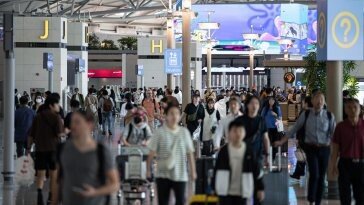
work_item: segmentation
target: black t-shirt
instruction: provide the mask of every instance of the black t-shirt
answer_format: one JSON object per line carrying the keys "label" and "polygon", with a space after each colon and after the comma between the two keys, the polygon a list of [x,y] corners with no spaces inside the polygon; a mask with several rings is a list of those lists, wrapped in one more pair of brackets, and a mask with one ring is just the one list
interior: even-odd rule
{"label": "black t-shirt", "polygon": [[184,111],[185,114],[186,112],[186,115],[193,115],[196,111],[198,108],[196,119],[196,121],[200,119],[204,119],[205,115],[204,110],[204,106],[201,104],[200,104],[196,106],[192,103],[189,103],[186,107]]}
{"label": "black t-shirt", "polygon": [[64,127],[70,129],[71,121],[72,116],[73,112],[71,112],[67,114],[64,120]]}
{"label": "black t-shirt", "polygon": [[[237,120],[241,121],[244,125],[246,131],[246,135],[245,139],[253,137],[258,130],[259,129],[260,129],[260,133],[265,134],[263,133],[267,132],[267,128],[264,119],[260,116],[259,115],[254,118],[251,118],[246,115],[244,115],[239,117],[238,116]],[[260,122],[262,124],[259,126]]]}
{"label": "black t-shirt", "polygon": [[[242,116],[241,116],[236,119],[243,123],[244,126],[246,131],[246,135],[244,139],[244,141],[251,144],[254,151],[258,159],[262,159],[263,155],[263,139],[264,135],[267,131],[266,123],[265,123],[264,119],[260,116],[259,115],[254,118],[251,118],[246,115]],[[256,133],[260,133],[257,136],[256,135],[255,137]]]}
{"label": "black t-shirt", "polygon": [[[189,103],[186,107],[184,111],[184,112],[186,115],[186,121],[187,127],[192,134],[197,128],[199,124],[198,121],[199,119],[203,120],[205,116],[204,106],[201,104],[200,104],[196,106],[192,103]],[[196,113],[196,117],[195,121],[189,121],[187,120],[189,115],[194,115],[192,114]],[[197,114],[196,112],[197,110]]]}

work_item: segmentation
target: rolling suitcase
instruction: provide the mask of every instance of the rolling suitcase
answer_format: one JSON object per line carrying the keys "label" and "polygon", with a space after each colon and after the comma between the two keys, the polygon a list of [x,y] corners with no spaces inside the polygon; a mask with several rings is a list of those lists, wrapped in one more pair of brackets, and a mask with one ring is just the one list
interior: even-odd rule
{"label": "rolling suitcase", "polygon": [[210,193],[211,191],[211,180],[213,176],[213,172],[215,163],[215,159],[211,157],[203,157],[197,159],[196,162],[197,178],[195,184],[195,193],[198,194],[203,194]]}

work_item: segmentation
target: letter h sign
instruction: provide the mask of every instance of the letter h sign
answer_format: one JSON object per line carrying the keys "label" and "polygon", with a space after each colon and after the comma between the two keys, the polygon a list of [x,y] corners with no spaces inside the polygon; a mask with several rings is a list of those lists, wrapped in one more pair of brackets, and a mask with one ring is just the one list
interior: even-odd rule
{"label": "letter h sign", "polygon": [[151,46],[151,53],[155,54],[153,53],[155,53],[155,49],[157,48],[159,49],[159,53],[162,53],[163,51],[163,41],[161,40],[159,40],[159,44],[156,44],[154,39],[153,41],[152,39]]}

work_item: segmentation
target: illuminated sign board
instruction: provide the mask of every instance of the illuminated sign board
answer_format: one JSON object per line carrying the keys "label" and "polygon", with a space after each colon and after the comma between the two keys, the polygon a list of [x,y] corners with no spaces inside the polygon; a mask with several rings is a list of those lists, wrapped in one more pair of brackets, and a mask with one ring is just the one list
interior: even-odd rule
{"label": "illuminated sign board", "polygon": [[122,71],[120,67],[119,68],[113,69],[102,69],[104,68],[98,69],[89,69],[88,72],[88,78],[122,78]]}

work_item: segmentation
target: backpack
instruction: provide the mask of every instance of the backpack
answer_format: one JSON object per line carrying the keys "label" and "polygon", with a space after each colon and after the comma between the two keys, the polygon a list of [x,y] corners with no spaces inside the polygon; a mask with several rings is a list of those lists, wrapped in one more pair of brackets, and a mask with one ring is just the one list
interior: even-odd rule
{"label": "backpack", "polygon": [[[128,142],[132,133],[133,129],[133,126],[131,122],[129,125],[129,128],[127,137],[126,141]],[[147,137],[147,132],[146,128],[147,127],[143,128],[143,131],[144,141]]]}
{"label": "backpack", "polygon": [[104,98],[103,107],[103,111],[106,112],[111,112],[113,107],[113,105],[111,99],[109,98],[105,99],[107,98]]}
{"label": "backpack", "polygon": [[[301,113],[301,115],[304,114],[304,123],[302,127],[298,130],[296,134],[296,138],[298,141],[298,146],[302,148],[304,148],[306,135],[305,131],[307,119],[310,113],[310,110],[307,110],[303,112],[305,113]],[[331,121],[332,117],[332,113],[328,111],[326,111],[329,121]],[[331,129],[331,123],[329,123],[328,133]]]}
{"label": "backpack", "polygon": [[[98,179],[100,179],[101,183],[101,185],[105,185],[106,184],[106,180],[105,165],[104,163],[105,159],[105,148],[103,144],[99,143],[98,142],[96,150],[97,152],[97,159],[99,163],[98,172]],[[61,155],[65,145],[65,143],[62,143],[58,145],[57,154],[57,160],[59,165],[59,169],[58,178],[59,180],[63,178],[63,169],[61,161]],[[109,195],[106,196],[105,205],[110,205],[111,196]]]}

